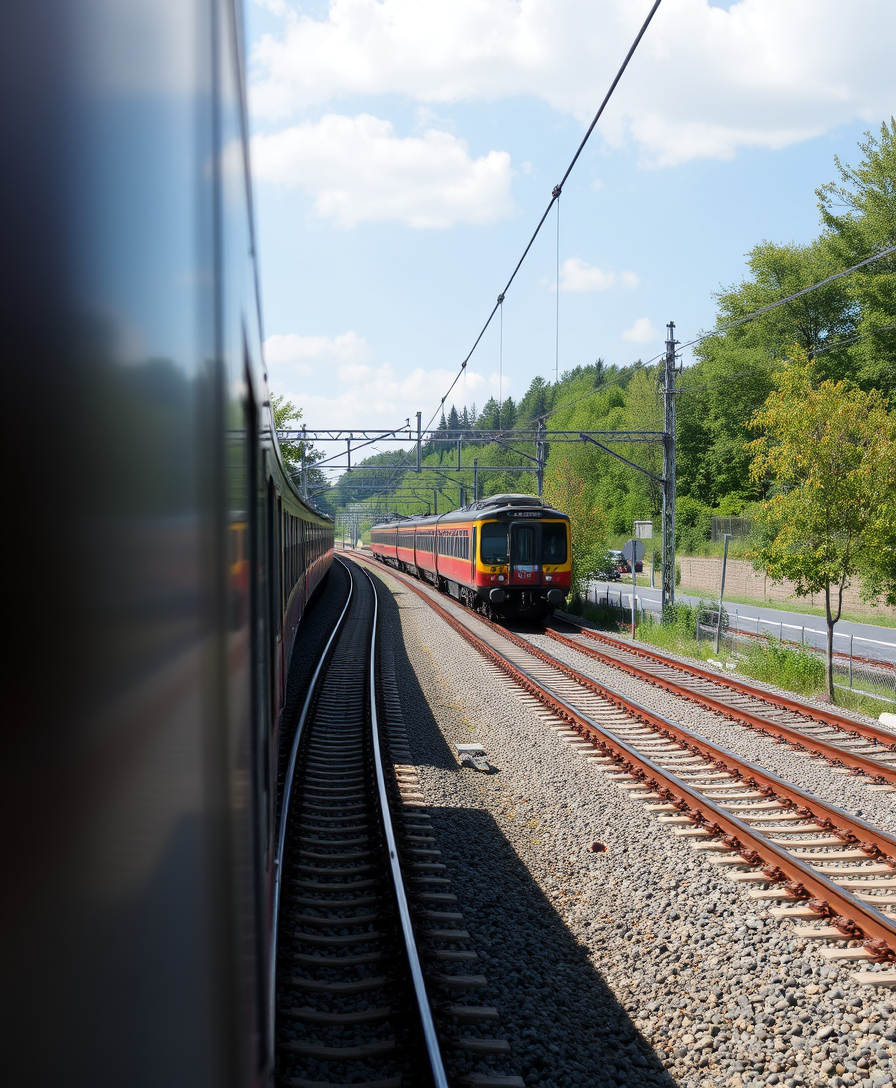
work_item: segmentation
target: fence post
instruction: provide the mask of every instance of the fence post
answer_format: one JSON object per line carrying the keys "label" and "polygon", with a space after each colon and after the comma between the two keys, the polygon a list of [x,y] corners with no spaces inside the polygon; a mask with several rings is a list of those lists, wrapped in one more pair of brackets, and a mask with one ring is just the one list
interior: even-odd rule
{"label": "fence post", "polygon": [[853,634],[850,635],[849,654],[849,686],[851,690],[853,686]]}
{"label": "fence post", "polygon": [[801,646],[805,646],[805,627],[804,624],[801,628]]}

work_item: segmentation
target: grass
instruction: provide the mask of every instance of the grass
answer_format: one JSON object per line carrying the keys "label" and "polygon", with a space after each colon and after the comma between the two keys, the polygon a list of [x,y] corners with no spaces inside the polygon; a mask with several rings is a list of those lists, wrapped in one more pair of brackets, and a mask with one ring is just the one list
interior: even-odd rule
{"label": "grass", "polygon": [[[708,604],[688,605],[680,602],[668,610],[664,621],[645,613],[637,628],[637,639],[661,649],[699,660],[713,659],[736,664],[738,674],[805,696],[823,696],[825,692],[825,668],[823,660],[818,656],[771,637],[749,643],[739,654],[733,654],[722,644],[719,654],[715,653],[713,640],[704,638],[698,643],[695,637],[697,614]],[[883,711],[893,712],[893,704],[858,691],[836,687],[835,692],[835,705],[875,718]],[[629,612],[614,607],[585,605],[584,615],[603,628],[623,637],[629,634]]]}
{"label": "grass", "polygon": [[836,705],[849,710],[876,718],[883,712],[894,713],[894,705],[892,701],[881,700],[857,691],[837,687],[836,692]]}
{"label": "grass", "polygon": [[769,638],[760,642],[750,643],[739,657],[738,671],[747,676],[804,695],[815,695],[824,692],[825,676],[825,664],[817,655],[794,648],[774,638]]}

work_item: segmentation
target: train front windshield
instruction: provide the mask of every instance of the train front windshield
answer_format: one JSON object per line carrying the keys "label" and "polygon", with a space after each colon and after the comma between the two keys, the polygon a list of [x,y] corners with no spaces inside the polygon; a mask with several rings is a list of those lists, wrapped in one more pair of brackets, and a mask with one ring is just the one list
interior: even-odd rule
{"label": "train front windshield", "polygon": [[495,565],[508,562],[509,556],[508,525],[496,522],[488,522],[481,525],[481,531],[480,557],[483,565]]}
{"label": "train front windshield", "polygon": [[551,566],[564,564],[567,560],[567,536],[565,523],[551,522],[543,522],[541,526],[542,532],[542,564]]}

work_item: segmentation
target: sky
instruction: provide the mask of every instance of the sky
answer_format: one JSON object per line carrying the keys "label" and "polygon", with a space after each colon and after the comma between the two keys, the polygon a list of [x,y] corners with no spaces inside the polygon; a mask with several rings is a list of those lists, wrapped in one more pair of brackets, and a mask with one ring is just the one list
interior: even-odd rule
{"label": "sky", "polygon": [[[442,398],[471,349],[653,3],[646,0],[245,0],[251,148],[266,358],[271,389],[299,405],[308,428],[394,428],[420,411],[437,425]],[[522,397],[533,379],[602,360],[622,366],[660,354],[669,320],[683,343],[715,324],[714,292],[744,280],[748,250],[762,241],[807,243],[820,232],[815,188],[838,178],[834,161],[859,162],[858,141],[896,112],[895,0],[664,0],[562,191],[538,238],[445,407],[483,406],[492,395]]]}

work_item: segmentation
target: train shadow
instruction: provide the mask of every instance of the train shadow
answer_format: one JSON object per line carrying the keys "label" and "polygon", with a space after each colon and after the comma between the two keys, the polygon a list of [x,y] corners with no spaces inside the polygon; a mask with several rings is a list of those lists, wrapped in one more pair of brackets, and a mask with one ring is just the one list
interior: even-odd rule
{"label": "train shadow", "polygon": [[441,850],[469,930],[494,999],[500,1010],[502,1032],[510,1041],[519,1072],[527,1084],[544,1088],[642,1088],[671,1088],[676,1084],[601,974],[490,814],[482,810],[434,806],[429,809]]}
{"label": "train shadow", "polygon": [[[528,1085],[547,1088],[672,1088],[677,1084],[633,1022],[630,1015],[559,912],[565,901],[559,893],[556,906],[541,888],[494,818],[484,808],[441,806],[435,798],[428,807],[465,923],[481,960],[476,966],[489,980],[483,1003],[498,1005],[501,1015],[500,1033],[510,1040],[517,1072]],[[410,743],[416,765],[469,775],[461,770],[434,717],[401,638],[399,597],[387,592],[380,595],[383,641],[392,658],[405,720],[413,723]]]}

